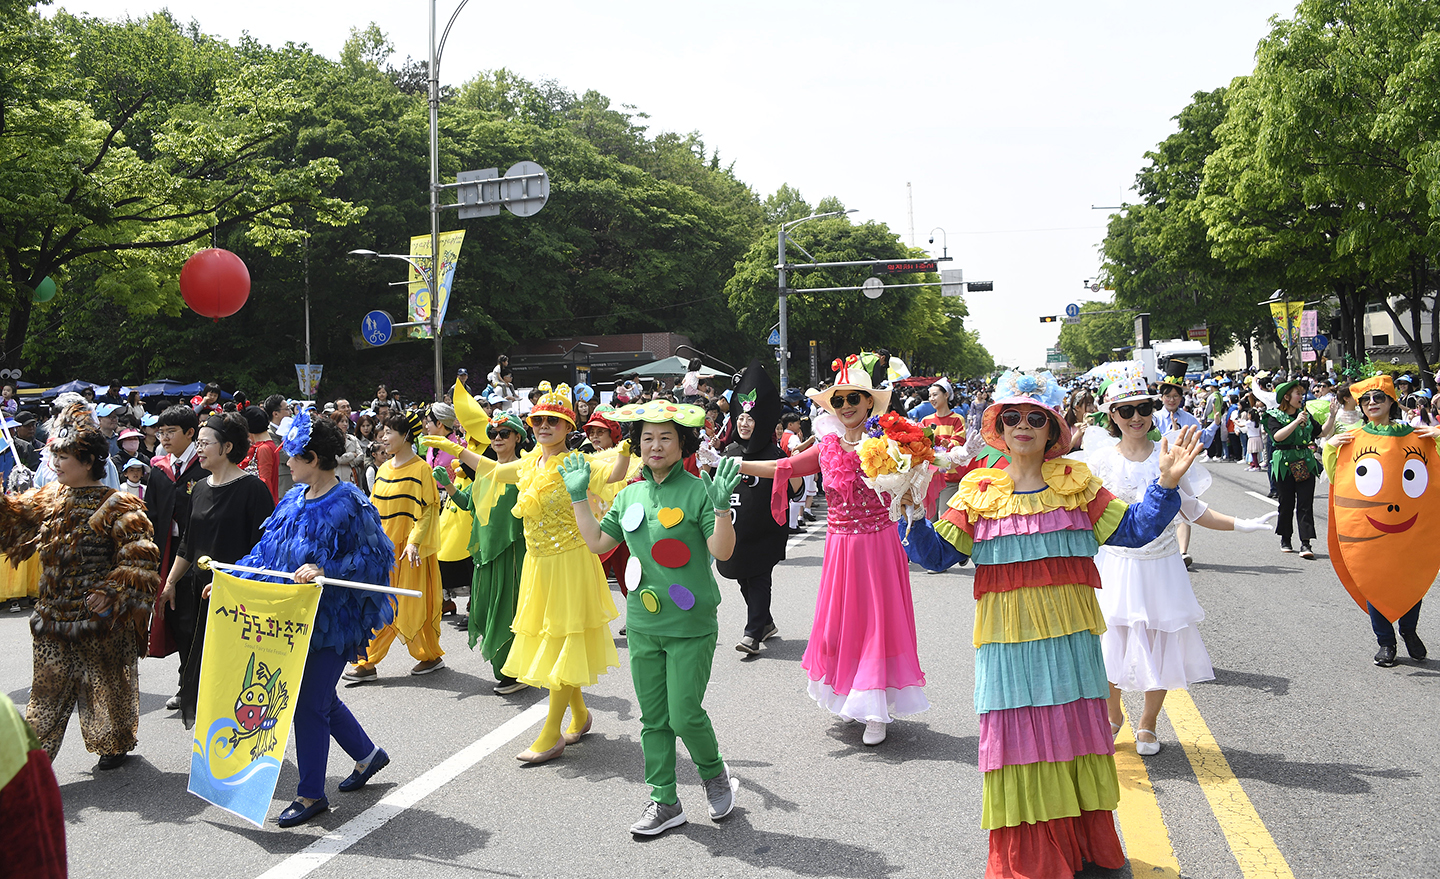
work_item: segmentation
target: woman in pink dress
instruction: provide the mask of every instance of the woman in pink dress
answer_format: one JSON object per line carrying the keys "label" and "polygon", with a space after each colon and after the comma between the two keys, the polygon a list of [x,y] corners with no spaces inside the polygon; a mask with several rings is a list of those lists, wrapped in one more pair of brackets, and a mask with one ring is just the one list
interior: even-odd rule
{"label": "woman in pink dress", "polygon": [[919,665],[908,561],[888,512],[888,503],[864,483],[856,448],[863,439],[866,419],[887,410],[891,391],[875,387],[855,356],[835,362],[836,384],[809,397],[838,419],[843,429],[794,457],[777,461],[742,461],[741,473],[774,480],[779,489],[772,497],[772,511],[778,523],[786,521],[788,478],[823,473],[827,502],[827,530],[819,592],[810,639],[801,665],[809,675],[808,693],[821,707],[842,718],[865,722],[864,744],[875,746],[884,740],[891,719],[918,713],[930,707],[923,691],[925,676]]}

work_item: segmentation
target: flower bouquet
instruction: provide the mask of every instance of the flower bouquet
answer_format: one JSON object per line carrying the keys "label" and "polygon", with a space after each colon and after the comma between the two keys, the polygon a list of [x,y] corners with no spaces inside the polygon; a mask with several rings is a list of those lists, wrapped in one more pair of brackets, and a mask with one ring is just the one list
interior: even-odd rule
{"label": "flower bouquet", "polygon": [[857,449],[865,483],[888,501],[890,520],[898,522],[907,505],[923,511],[926,496],[933,472],[926,464],[933,464],[944,470],[966,463],[971,457],[965,449],[944,438],[937,438],[933,428],[923,427],[894,411],[867,419],[864,438]]}

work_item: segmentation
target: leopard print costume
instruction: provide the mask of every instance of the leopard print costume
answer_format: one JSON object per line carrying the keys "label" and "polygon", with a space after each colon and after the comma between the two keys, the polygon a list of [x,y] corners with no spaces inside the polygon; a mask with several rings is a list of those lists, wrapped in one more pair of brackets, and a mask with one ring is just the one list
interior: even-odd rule
{"label": "leopard print costume", "polygon": [[[82,732],[88,751],[100,754],[122,754],[134,749],[138,730],[138,657],[143,646],[150,609],[159,586],[159,556],[142,500],[103,486],[72,488],[53,483],[16,497],[0,497],[0,550],[19,562],[38,552],[42,563],[38,600],[31,621],[33,640],[33,683],[25,715],[52,760],[59,750],[70,714],[79,700]],[[85,596],[98,592],[106,602],[100,614],[89,609]]]}

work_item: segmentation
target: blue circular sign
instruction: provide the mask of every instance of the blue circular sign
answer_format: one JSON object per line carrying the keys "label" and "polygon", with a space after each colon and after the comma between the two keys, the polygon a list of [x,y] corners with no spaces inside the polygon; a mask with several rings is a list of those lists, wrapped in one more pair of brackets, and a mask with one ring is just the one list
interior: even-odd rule
{"label": "blue circular sign", "polygon": [[1067,317],[1076,317],[1080,315],[1081,309],[1079,305],[1072,302],[1071,304],[1067,305],[1065,311]]}
{"label": "blue circular sign", "polygon": [[362,320],[361,335],[367,343],[373,346],[383,346],[391,340],[393,333],[393,320],[389,314],[382,310],[372,310],[366,314]]}
{"label": "blue circular sign", "polygon": [[1315,335],[1312,340],[1312,350],[1319,352],[1323,352],[1328,346],[1329,339],[1323,335]]}

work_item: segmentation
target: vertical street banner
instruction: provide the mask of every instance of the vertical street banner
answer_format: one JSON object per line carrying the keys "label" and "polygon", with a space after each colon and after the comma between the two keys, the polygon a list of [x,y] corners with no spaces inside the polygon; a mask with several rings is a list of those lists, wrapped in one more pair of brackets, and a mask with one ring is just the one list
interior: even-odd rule
{"label": "vertical street banner", "polygon": [[308,651],[314,618],[322,591],[311,584],[275,583],[241,579],[217,570],[214,579],[204,640],[196,722],[188,791],[262,828],[279,778]]}
{"label": "vertical street banner", "polygon": [[[448,299],[465,233],[463,229],[439,233],[440,256],[438,270],[434,273],[438,277],[439,297],[432,296],[423,276],[411,265],[409,273],[408,320],[424,322],[425,326],[409,327],[408,332],[411,338],[433,338],[431,326],[431,307],[437,307],[442,320],[447,312]],[[431,238],[428,234],[411,238],[410,256],[422,265],[430,265]]]}
{"label": "vertical street banner", "polygon": [[313,399],[317,393],[323,370],[323,364],[295,364],[299,393],[303,399]]}
{"label": "vertical street banner", "polygon": [[1303,302],[1278,302],[1270,303],[1270,309],[1281,343],[1287,346],[1298,345],[1301,337],[1301,328],[1304,306]]}

